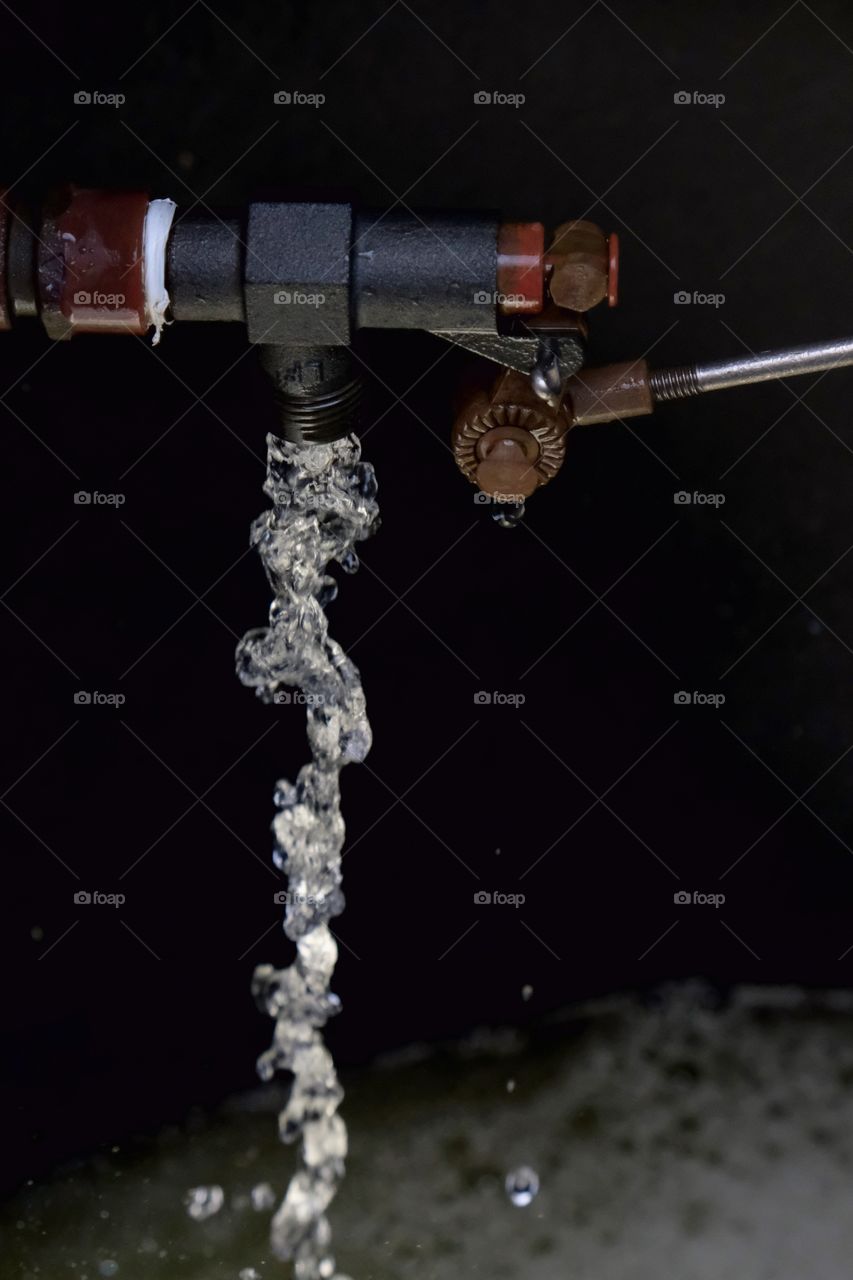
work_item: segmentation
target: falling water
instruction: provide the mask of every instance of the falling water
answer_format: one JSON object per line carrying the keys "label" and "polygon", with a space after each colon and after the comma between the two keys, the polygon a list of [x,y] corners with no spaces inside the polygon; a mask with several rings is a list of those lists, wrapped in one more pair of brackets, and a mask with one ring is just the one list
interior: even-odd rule
{"label": "falling water", "polygon": [[279,1258],[294,1260],[296,1280],[340,1280],[330,1249],[331,1235],[326,1212],[344,1172],[348,1134],[338,1111],[343,1095],[331,1056],[323,1042],[321,1029],[341,1005],[329,986],[338,953],[328,922],[343,911],[341,855],[345,831],[340,805],[340,771],[346,763],[365,759],[372,741],[359,672],[330,634],[324,607],[336,597],[337,585],[327,571],[333,560],[348,574],[359,568],[354,546],[379,527],[373,467],[360,461],[360,444],[354,436],[328,445],[294,445],[269,435],[267,479],[263,489],[274,505],[253,524],[251,537],[260,554],[274,596],[267,627],[247,633],[237,648],[237,676],[267,702],[304,702],[311,758],[295,780],[276,783],[273,862],[289,876],[284,931],[296,945],[296,961],[280,971],[265,963],[256,969],[252,988],[260,1006],[275,1019],[273,1042],[258,1061],[259,1074],[268,1081],[277,1069],[293,1073],[289,1099],[278,1120],[283,1141],[302,1139],[301,1162],[272,1221],[272,1246]]}

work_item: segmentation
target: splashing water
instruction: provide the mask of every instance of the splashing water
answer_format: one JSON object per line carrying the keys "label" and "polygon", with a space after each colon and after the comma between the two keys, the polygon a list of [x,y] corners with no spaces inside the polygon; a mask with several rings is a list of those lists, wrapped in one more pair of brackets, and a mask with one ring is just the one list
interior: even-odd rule
{"label": "splashing water", "polygon": [[532,1203],[539,1191],[539,1178],[535,1170],[528,1166],[521,1166],[507,1174],[505,1182],[506,1192],[512,1203],[518,1207],[526,1207]]}
{"label": "splashing water", "polygon": [[325,607],[337,595],[337,585],[326,571],[333,560],[348,574],[359,568],[354,546],[379,527],[374,468],[360,461],[360,444],[354,436],[328,445],[293,445],[269,435],[267,478],[264,488],[274,507],[253,523],[252,534],[274,594],[267,627],[247,633],[237,648],[237,674],[265,701],[304,701],[311,761],[302,767],[295,783],[277,782],[274,863],[289,876],[284,931],[296,945],[296,961],[283,971],[263,964],[254,971],[253,990],[259,1005],[275,1019],[273,1043],[257,1062],[261,1078],[269,1080],[277,1069],[294,1074],[288,1102],[278,1121],[284,1142],[302,1138],[302,1166],[293,1177],[272,1222],[271,1241],[277,1257],[294,1261],[297,1280],[347,1280],[336,1273],[326,1212],[344,1172],[348,1136],[337,1110],[344,1095],[320,1030],[341,1005],[329,987],[338,952],[328,922],[343,911],[341,855],[345,831],[340,805],[340,771],[346,763],[365,759],[372,741],[358,669],[329,635]]}
{"label": "splashing water", "polygon": [[276,1200],[275,1194],[271,1185],[265,1182],[259,1184],[252,1188],[250,1200],[253,1208],[256,1212],[262,1212],[273,1208]]}
{"label": "splashing water", "polygon": [[213,1216],[220,1211],[224,1203],[224,1193],[222,1187],[217,1185],[192,1188],[185,1194],[184,1202],[189,1216],[196,1220],[201,1221]]}

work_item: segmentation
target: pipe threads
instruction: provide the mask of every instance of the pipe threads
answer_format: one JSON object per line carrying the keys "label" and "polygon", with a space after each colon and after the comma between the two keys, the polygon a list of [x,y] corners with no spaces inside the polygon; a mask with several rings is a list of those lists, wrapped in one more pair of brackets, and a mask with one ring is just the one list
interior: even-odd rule
{"label": "pipe threads", "polygon": [[294,396],[279,392],[276,398],[280,414],[282,436],[286,439],[295,443],[318,444],[328,444],[357,430],[363,389],[361,378],[357,376],[350,381],[324,394],[316,396]]}

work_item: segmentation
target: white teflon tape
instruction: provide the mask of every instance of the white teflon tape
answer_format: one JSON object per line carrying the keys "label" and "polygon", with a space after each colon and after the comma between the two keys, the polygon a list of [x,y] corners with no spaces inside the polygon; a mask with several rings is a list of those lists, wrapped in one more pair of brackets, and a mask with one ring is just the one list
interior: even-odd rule
{"label": "white teflon tape", "polygon": [[169,199],[158,199],[150,201],[144,222],[143,237],[143,275],[146,315],[149,324],[156,328],[151,343],[156,346],[160,340],[161,332],[166,322],[166,314],[170,301],[165,282],[166,248],[177,203]]}

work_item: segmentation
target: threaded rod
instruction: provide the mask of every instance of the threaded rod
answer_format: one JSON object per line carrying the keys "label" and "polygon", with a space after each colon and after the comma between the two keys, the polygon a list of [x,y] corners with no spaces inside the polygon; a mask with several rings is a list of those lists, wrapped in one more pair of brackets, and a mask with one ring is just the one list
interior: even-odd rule
{"label": "threaded rod", "polygon": [[650,373],[650,386],[656,400],[663,401],[680,399],[712,391],[805,374],[817,373],[853,365],[853,339],[842,339],[831,342],[791,348],[745,356],[729,360],[662,369]]}
{"label": "threaded rod", "polygon": [[686,398],[700,394],[702,389],[697,382],[697,370],[695,365],[690,365],[663,369],[651,372],[649,381],[650,389],[656,401],[668,401]]}

